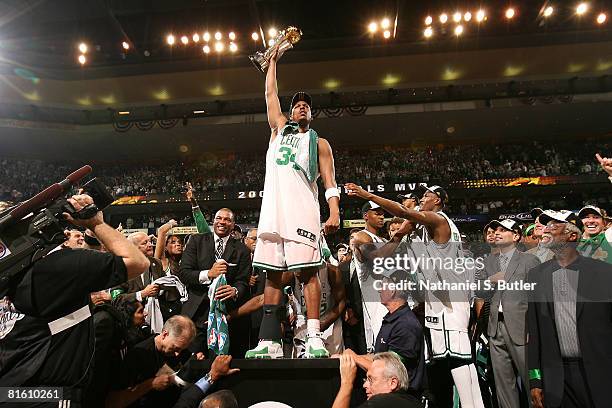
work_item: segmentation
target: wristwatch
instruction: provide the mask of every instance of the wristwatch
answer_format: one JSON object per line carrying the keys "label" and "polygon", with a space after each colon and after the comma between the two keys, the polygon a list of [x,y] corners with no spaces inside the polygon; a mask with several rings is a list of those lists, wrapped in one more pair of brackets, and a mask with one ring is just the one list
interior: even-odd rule
{"label": "wristwatch", "polygon": [[208,373],[203,377],[204,381],[208,382],[211,386],[214,382],[210,374],[210,372]]}

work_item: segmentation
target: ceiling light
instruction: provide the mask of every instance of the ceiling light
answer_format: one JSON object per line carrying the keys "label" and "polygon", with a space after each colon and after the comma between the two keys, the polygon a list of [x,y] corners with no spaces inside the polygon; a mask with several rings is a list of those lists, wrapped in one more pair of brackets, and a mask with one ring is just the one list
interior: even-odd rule
{"label": "ceiling light", "polygon": [[546,7],[543,13],[544,18],[545,17],[548,17],[552,15],[554,10],[552,6],[547,6],[549,7]]}
{"label": "ceiling light", "polygon": [[439,18],[440,22],[443,24],[447,22],[448,18],[448,17],[446,13],[442,13]]}
{"label": "ceiling light", "polygon": [[580,3],[576,8],[576,14],[581,15],[585,14],[587,12],[588,8],[588,4],[586,3]]}
{"label": "ceiling light", "polygon": [[130,111],[118,111],[117,113],[120,115],[129,115],[130,113]]}
{"label": "ceiling light", "polygon": [[486,16],[484,10],[480,9],[482,10],[478,10],[476,14],[476,18],[477,22],[483,22]]}
{"label": "ceiling light", "polygon": [[201,114],[205,113],[205,110],[195,110],[194,109],[193,114]]}
{"label": "ceiling light", "polygon": [[207,54],[210,53],[211,49],[210,49],[209,45],[205,45],[203,48],[203,52]]}
{"label": "ceiling light", "polygon": [[512,8],[508,8],[505,13],[505,17],[508,19],[512,19],[515,15],[515,10]]}
{"label": "ceiling light", "polygon": [[381,22],[381,28],[384,29],[388,29],[390,26],[390,20],[388,18],[384,18]]}
{"label": "ceiling light", "polygon": [[463,32],[464,30],[462,25],[457,25],[454,30],[454,34],[457,36],[460,36]]}
{"label": "ceiling light", "polygon": [[87,44],[83,43],[80,43],[78,47],[79,51],[83,54],[87,53],[88,49],[88,48]]}
{"label": "ceiling light", "polygon": [[234,41],[236,38],[236,34],[234,32],[230,32],[228,35],[228,38],[232,41]]}
{"label": "ceiling light", "polygon": [[199,43],[200,37],[198,33],[194,33],[192,37],[193,42],[197,43],[198,41]]}
{"label": "ceiling light", "polygon": [[383,35],[385,39],[389,39],[391,35],[390,31],[389,30],[385,30],[383,34]]}
{"label": "ceiling light", "polygon": [[433,20],[432,16],[427,16],[425,19],[425,24],[427,25],[431,25],[433,21]]}
{"label": "ceiling light", "polygon": [[596,20],[598,24],[603,24],[607,19],[607,15],[604,13],[600,13],[597,18],[597,20]]}
{"label": "ceiling light", "polygon": [[209,32],[205,32],[202,37],[205,42],[206,42],[210,41],[211,37],[210,33]]}
{"label": "ceiling light", "polygon": [[224,44],[221,42],[219,41],[215,43],[215,51],[218,52],[222,52],[224,48]]}
{"label": "ceiling light", "polygon": [[463,17],[466,22],[468,22],[472,19],[472,15],[469,11],[465,13]]}
{"label": "ceiling light", "polygon": [[222,38],[222,33],[220,32],[216,32],[214,36],[214,38],[218,41],[220,41]]}
{"label": "ceiling light", "polygon": [[455,12],[453,16],[453,21],[457,23],[461,21],[462,17],[462,14],[459,12]]}
{"label": "ceiling light", "polygon": [[236,52],[238,49],[237,45],[235,43],[231,42],[229,46],[230,51],[232,52]]}
{"label": "ceiling light", "polygon": [[433,31],[432,27],[428,27],[424,30],[424,34],[425,38],[429,38],[433,35]]}
{"label": "ceiling light", "polygon": [[86,63],[86,59],[85,55],[80,54],[78,58],[78,62],[82,65],[84,65]]}
{"label": "ceiling light", "polygon": [[275,42],[274,39],[270,39],[269,41],[268,39],[268,46],[273,46]]}
{"label": "ceiling light", "polygon": [[253,32],[251,36],[251,37],[253,41],[257,41],[259,40],[259,36],[257,32]]}
{"label": "ceiling light", "polygon": [[272,38],[276,37],[277,33],[277,30],[273,27],[269,29],[268,32],[269,37],[273,37]]}
{"label": "ceiling light", "polygon": [[374,33],[376,32],[378,28],[378,24],[375,22],[370,22],[368,26],[368,30],[370,33]]}
{"label": "ceiling light", "polygon": [[122,48],[125,50],[129,50],[130,46],[128,42],[124,41],[122,43]]}
{"label": "ceiling light", "polygon": [[187,45],[189,41],[188,37],[186,36],[182,36],[180,40],[183,45]]}

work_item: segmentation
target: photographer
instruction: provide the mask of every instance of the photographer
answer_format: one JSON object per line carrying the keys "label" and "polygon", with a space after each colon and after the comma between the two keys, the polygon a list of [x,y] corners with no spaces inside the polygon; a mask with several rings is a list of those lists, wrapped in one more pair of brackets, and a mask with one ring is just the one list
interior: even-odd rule
{"label": "photographer", "polygon": [[[110,253],[105,253],[88,250],[64,248],[50,252],[12,282],[7,296],[0,300],[0,319],[2,326],[0,333],[0,386],[38,387],[42,386],[63,387],[63,400],[70,400],[72,408],[81,406],[81,391],[86,385],[94,351],[93,323],[89,307],[89,294],[118,284],[139,275],[149,267],[149,262],[137,248],[126,240],[121,233],[105,223],[99,210],[93,217],[86,219],[76,219],[64,212],[63,217],[77,227],[90,229]],[[92,203],[94,199],[85,194],[72,196],[68,201],[77,213]],[[17,406],[21,407],[46,405],[19,402]],[[58,406],[56,401],[47,405]]]}

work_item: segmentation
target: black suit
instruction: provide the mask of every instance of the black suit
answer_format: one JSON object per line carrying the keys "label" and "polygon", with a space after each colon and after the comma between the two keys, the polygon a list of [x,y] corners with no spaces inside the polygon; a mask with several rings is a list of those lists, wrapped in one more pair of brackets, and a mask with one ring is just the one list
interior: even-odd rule
{"label": "black suit", "polygon": [[181,394],[179,399],[173,407],[174,408],[197,408],[206,395],[199,387],[193,384],[183,390]]}
{"label": "black suit", "polygon": [[[195,345],[194,351],[206,351],[206,326],[210,302],[208,295],[209,284],[200,284],[199,277],[202,270],[210,270],[215,262],[215,248],[214,237],[212,233],[192,235],[185,247],[181,261],[180,269],[177,275],[188,288],[189,297],[182,309],[182,313],[192,319],[204,337],[199,340],[205,344]],[[246,298],[249,292],[248,281],[251,268],[251,259],[249,250],[243,243],[230,237],[225,245],[222,258],[230,264],[236,264],[236,266],[228,266],[226,276],[228,284],[238,289],[238,298],[225,301],[228,309],[232,310]],[[243,339],[232,339],[230,333],[230,347],[233,348],[232,343]]]}
{"label": "black suit", "polygon": [[[595,407],[610,407],[609,391],[612,384],[610,373],[612,369],[612,349],[609,344],[612,337],[612,266],[604,262],[579,256],[577,260],[566,269],[579,270],[576,307],[576,328],[579,344],[584,381],[587,385]],[[552,259],[531,270],[529,274],[529,281],[536,283],[535,291],[531,295],[528,310],[528,356],[531,380],[530,388],[543,388],[545,407],[560,407],[565,398],[566,384],[564,360],[561,354],[555,319],[552,274],[561,267]]]}

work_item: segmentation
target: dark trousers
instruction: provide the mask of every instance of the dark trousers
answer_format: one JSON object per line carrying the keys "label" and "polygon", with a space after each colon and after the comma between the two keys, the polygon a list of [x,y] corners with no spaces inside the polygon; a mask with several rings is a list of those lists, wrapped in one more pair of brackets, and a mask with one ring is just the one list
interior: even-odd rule
{"label": "dark trousers", "polygon": [[585,371],[581,359],[564,359],[564,390],[563,397],[560,408],[590,408],[594,407],[588,386],[585,380]]}

